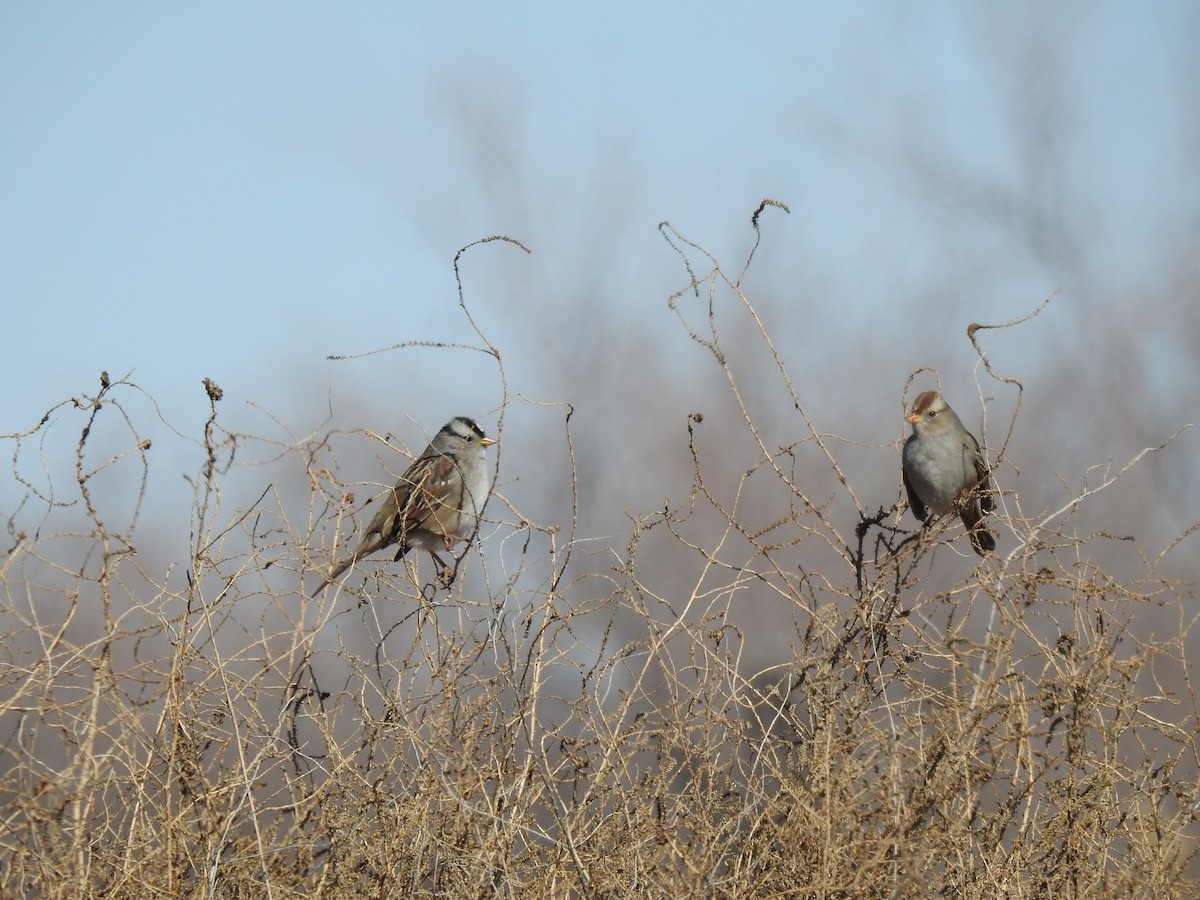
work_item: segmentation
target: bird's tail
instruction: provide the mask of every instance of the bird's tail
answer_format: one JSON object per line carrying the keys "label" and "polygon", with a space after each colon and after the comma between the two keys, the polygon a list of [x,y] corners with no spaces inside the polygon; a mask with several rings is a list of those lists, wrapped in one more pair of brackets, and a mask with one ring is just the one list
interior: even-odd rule
{"label": "bird's tail", "polygon": [[336,564],[328,574],[323,576],[323,580],[318,586],[309,596],[314,598],[331,585],[365,553],[356,552],[346,559],[341,562]]}
{"label": "bird's tail", "polygon": [[[989,495],[976,494],[971,497],[968,502],[963,505],[960,511],[961,518],[968,531],[972,547],[978,555],[983,556],[988,552],[994,552],[996,544],[994,536],[981,524],[986,511],[991,508],[991,500]],[[984,507],[986,497],[986,510]]]}
{"label": "bird's tail", "polygon": [[969,535],[972,547],[978,555],[983,556],[989,552],[994,552],[996,546],[994,535],[981,525],[977,525],[969,530]]}

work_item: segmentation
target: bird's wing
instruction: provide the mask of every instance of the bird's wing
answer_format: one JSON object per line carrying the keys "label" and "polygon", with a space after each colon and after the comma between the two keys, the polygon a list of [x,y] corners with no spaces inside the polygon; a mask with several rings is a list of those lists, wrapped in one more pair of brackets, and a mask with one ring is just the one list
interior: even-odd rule
{"label": "bird's wing", "polygon": [[[415,461],[386,495],[381,506],[365,530],[361,541],[348,557],[335,565],[321,588],[338,577],[360,559],[378,550],[398,542],[399,546],[395,559],[400,559],[408,550],[408,535],[414,530],[429,530],[443,535],[457,527],[457,512],[461,497],[461,477],[457,477],[456,463],[446,454],[437,453],[422,456]],[[460,490],[458,500],[454,495],[456,484]],[[449,514],[454,511],[453,522]]]}
{"label": "bird's wing", "polygon": [[976,440],[972,437],[974,448],[974,463],[978,481],[975,493],[979,499],[980,511],[984,514],[990,513],[994,507],[994,488],[990,476],[990,469],[987,461]]}
{"label": "bird's wing", "polygon": [[918,519],[923,522],[927,521],[928,513],[924,504],[917,495],[909,479],[907,471],[902,468],[903,482],[911,510]]}
{"label": "bird's wing", "polygon": [[405,475],[394,489],[399,500],[403,492],[403,503],[397,507],[403,511],[402,528],[396,536],[401,542],[395,559],[401,558],[408,549],[407,535],[415,531],[430,532],[448,537],[454,534],[458,526],[462,494],[462,478],[454,459],[441,453],[421,458]]}

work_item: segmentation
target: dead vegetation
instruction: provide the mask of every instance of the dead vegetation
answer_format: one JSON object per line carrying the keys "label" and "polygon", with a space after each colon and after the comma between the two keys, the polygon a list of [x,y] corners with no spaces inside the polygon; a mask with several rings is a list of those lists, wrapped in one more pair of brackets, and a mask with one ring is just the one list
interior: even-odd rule
{"label": "dead vegetation", "polygon": [[[6,491],[0,687],[0,889],[6,896],[887,897],[1184,897],[1196,894],[1197,808],[1196,593],[1160,574],[1162,554],[1081,524],[1081,515],[1121,473],[1084,487],[1056,510],[1023,513],[1013,479],[999,472],[1000,554],[977,563],[956,523],[918,535],[897,498],[865,497],[835,423],[812,421],[748,295],[710,257],[663,226],[694,275],[670,304],[726,381],[736,414],[717,419],[701,407],[665,427],[690,491],[632,512],[626,541],[609,546],[577,532],[578,471],[562,486],[562,518],[532,523],[500,484],[454,585],[441,591],[421,560],[363,562],[339,588],[310,600],[305,593],[377,486],[345,483],[338,451],[364,434],[319,435],[289,443],[224,430],[221,389],[205,381],[211,413],[195,437],[187,556],[163,547],[152,473],[171,466],[146,437],[162,420],[138,385],[105,375],[96,394],[62,402],[29,430],[9,435],[15,490]],[[750,355],[776,374],[775,401],[798,412],[794,444],[771,446],[738,374]],[[574,463],[571,410],[547,405],[557,453]],[[750,324],[758,345],[725,346],[722,314]],[[1177,624],[1166,634],[1139,626],[1148,610]],[[729,464],[731,431],[753,450]],[[893,446],[866,448],[898,469]],[[1007,441],[990,454],[1002,466]]]}

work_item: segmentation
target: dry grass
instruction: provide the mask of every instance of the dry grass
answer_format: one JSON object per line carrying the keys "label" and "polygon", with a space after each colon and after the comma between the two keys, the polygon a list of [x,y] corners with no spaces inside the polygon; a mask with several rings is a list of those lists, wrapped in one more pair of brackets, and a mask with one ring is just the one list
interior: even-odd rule
{"label": "dry grass", "polygon": [[[739,413],[717,430],[700,413],[671,424],[677,461],[692,474],[688,495],[633,513],[627,543],[607,547],[576,533],[574,505],[557,522],[533,523],[498,489],[478,549],[465,553],[457,582],[436,590],[428,560],[363,562],[338,589],[305,598],[335,548],[354,539],[349,517],[379,486],[343,484],[338,457],[363,434],[276,441],[222,431],[220,389],[207,382],[212,413],[199,434],[187,558],[171,555],[144,524],[161,461],[143,436],[159,419],[135,384],[105,377],[99,394],[58,405],[33,429],[6,437],[20,494],[7,511],[9,543],[2,560],[0,891],[6,896],[889,897],[1194,897],[1197,785],[1196,594],[1158,574],[1163,555],[1143,559],[1134,543],[1080,528],[1080,514],[1109,484],[1090,485],[1058,510],[1024,516],[1014,492],[1001,497],[1004,555],[975,564],[958,525],[917,538],[900,509],[864,502],[831,425],[811,422],[747,296],[710,258],[711,268],[671,301],[692,337],[710,351]],[[738,367],[750,351],[779,375],[777,401],[796,407],[806,428],[789,447],[769,447],[742,392]],[[725,348],[715,312],[728,302],[759,332],[755,351]],[[1138,620],[1147,609],[1176,617],[1168,637],[1148,635]],[[557,450],[572,461],[571,416],[545,408],[559,423]],[[732,427],[756,451],[731,465],[724,437]],[[666,230],[689,262],[706,256]],[[286,481],[303,470],[309,490]]]}

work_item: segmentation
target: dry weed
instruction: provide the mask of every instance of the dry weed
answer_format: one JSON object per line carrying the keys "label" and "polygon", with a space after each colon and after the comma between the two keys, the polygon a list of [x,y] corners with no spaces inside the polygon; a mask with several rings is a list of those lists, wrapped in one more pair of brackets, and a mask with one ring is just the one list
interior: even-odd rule
{"label": "dry weed", "polygon": [[[172,468],[144,435],[162,423],[155,405],[131,380],[103,378],[97,394],[60,403],[30,430],[4,436],[14,459],[2,575],[0,886],[5,896],[890,897],[1181,897],[1195,895],[1197,787],[1196,594],[1158,574],[1163,556],[1141,557],[1136,541],[1085,529],[1080,515],[1120,474],[1086,486],[1057,510],[1027,516],[1001,471],[1002,554],[976,564],[954,524],[918,536],[893,499],[867,498],[834,423],[813,421],[748,294],[719,264],[664,224],[662,231],[696,275],[670,304],[726,383],[733,412],[680,415],[669,442],[692,484],[688,495],[632,512],[628,540],[609,547],[577,532],[579,490],[569,407],[532,404],[511,392],[494,346],[504,398],[499,435],[511,403],[521,403],[554,427],[554,451],[572,467],[559,521],[532,523],[499,483],[476,549],[464,548],[458,581],[441,591],[422,560],[367,560],[316,600],[305,596],[377,486],[345,484],[338,455],[365,436],[341,433],[284,441],[224,431],[219,387],[205,382],[211,412],[196,441],[187,555],[162,545],[168,521],[145,526],[157,468]],[[796,412],[792,444],[772,446],[744,382],[758,395]],[[1138,624],[1147,609],[1175,617],[1165,637]],[[893,446],[864,448],[899,471]],[[979,349],[990,378],[1020,393]],[[727,347],[721,335],[741,329],[755,340]],[[990,451],[1002,466],[1009,442]]]}

